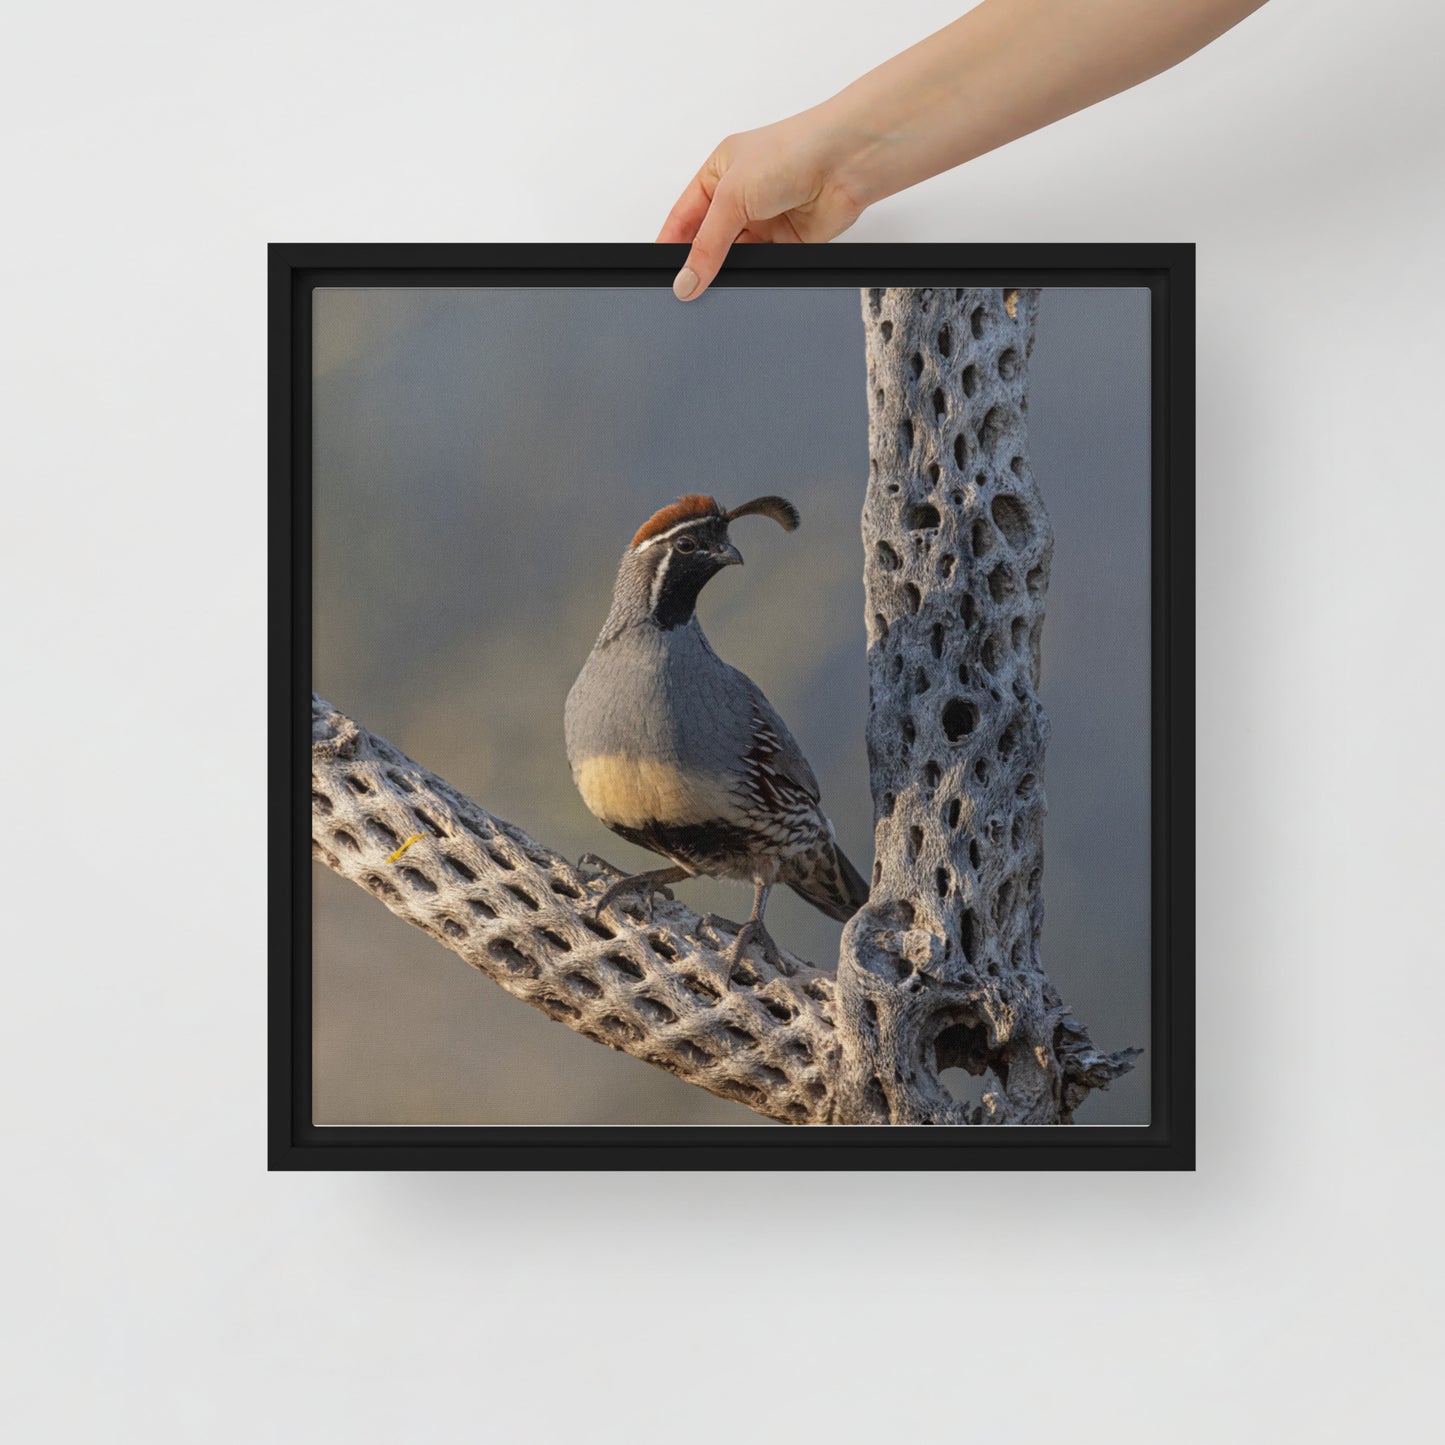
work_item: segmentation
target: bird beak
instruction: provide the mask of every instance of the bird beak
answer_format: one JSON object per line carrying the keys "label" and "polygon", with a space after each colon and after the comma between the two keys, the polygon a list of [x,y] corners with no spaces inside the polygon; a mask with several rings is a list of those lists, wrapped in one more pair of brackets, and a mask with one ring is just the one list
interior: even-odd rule
{"label": "bird beak", "polygon": [[726,544],[714,550],[714,555],[719,566],[743,565],[744,559],[736,547],[730,544]]}

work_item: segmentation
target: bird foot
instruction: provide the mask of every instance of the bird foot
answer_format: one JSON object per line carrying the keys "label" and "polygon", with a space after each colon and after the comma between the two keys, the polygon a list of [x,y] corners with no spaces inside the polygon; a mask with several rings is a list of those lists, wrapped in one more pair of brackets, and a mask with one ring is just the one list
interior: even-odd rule
{"label": "bird foot", "polygon": [[[762,921],[758,919],[750,919],[740,930],[733,946],[728,955],[727,980],[729,987],[733,973],[744,960],[745,951],[754,941],[761,945],[765,960],[782,974],[787,975],[790,971],[784,962],[774,941]],[[750,978],[750,982],[757,983],[757,978]]]}
{"label": "bird foot", "polygon": [[675,896],[667,885],[668,881],[678,881],[674,870],[660,870],[665,876],[661,877],[656,873],[645,873],[621,878],[612,883],[604,892],[591,911],[594,920],[619,897],[629,893],[638,894],[646,920],[652,922],[656,896],[660,894],[671,902]]}

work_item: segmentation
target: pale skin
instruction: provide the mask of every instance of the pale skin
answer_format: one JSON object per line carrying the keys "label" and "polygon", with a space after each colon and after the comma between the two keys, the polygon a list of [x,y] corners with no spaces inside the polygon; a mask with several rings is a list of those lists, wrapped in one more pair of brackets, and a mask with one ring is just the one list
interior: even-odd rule
{"label": "pale skin", "polygon": [[1265,0],[986,0],[963,17],[866,74],[824,103],[771,125],[728,137],[713,151],[672,209],[657,239],[692,246],[673,288],[680,300],[694,300],[707,291],[734,242],[825,242],[845,231],[869,205],[1151,78],[1193,54],[1253,12]]}

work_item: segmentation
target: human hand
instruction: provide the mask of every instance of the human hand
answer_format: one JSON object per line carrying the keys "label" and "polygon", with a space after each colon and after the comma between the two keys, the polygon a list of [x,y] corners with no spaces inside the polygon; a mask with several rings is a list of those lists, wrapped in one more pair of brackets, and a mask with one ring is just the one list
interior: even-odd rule
{"label": "human hand", "polygon": [[870,144],[870,138],[839,125],[821,107],[764,127],[728,137],[715,149],[673,207],[656,240],[665,243],[692,243],[687,260],[674,282],[674,292],[681,300],[696,299],[712,284],[733,242],[824,242],[842,233],[855,221],[867,204],[859,184],[848,179],[852,162]]}

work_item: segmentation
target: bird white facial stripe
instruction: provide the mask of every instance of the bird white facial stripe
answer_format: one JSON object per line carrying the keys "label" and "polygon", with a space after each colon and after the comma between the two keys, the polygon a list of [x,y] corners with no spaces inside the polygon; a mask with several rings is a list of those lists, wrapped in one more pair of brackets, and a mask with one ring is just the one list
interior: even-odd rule
{"label": "bird white facial stripe", "polygon": [[738,808],[726,778],[692,771],[668,761],[608,754],[582,759],[574,768],[577,786],[589,810],[604,822],[639,828],[658,820],[672,824],[699,823],[738,817]]}
{"label": "bird white facial stripe", "polygon": [[648,549],[660,542],[664,541],[680,532],[703,525],[716,523],[719,519],[714,516],[704,516],[693,518],[681,523],[677,524],[671,528],[648,539],[637,546],[635,551],[639,553]]}
{"label": "bird white facial stripe", "polygon": [[661,597],[667,574],[673,554],[669,552],[663,556],[657,566],[649,594],[649,611],[655,614]]}

